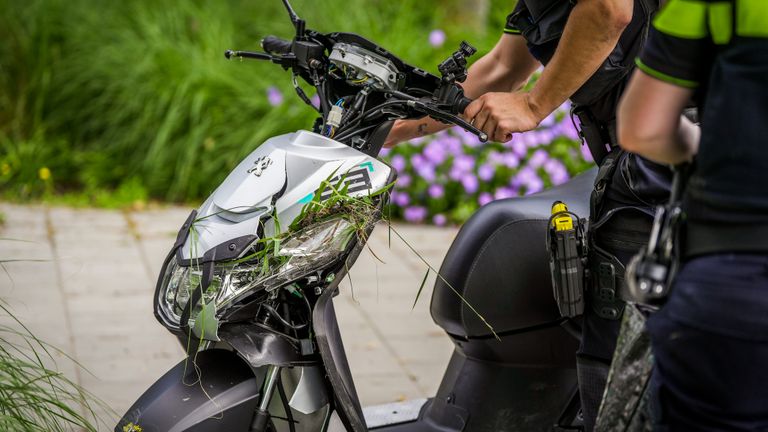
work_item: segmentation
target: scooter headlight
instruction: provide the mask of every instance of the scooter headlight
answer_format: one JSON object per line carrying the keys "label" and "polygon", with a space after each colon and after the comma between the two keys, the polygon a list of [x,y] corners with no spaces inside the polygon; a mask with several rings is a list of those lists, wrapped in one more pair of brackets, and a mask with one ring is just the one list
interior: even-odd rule
{"label": "scooter headlight", "polygon": [[[215,264],[211,281],[190,314],[190,326],[205,304],[213,303],[218,311],[222,311],[244,297],[258,290],[270,290],[281,287],[313,272],[321,269],[334,262],[342,255],[356,231],[353,225],[345,219],[337,218],[315,224],[301,230],[284,240],[274,242],[266,247],[262,252],[237,260]],[[165,271],[158,295],[158,305],[162,310],[162,314],[174,324],[179,325],[182,314],[194,292],[202,289],[202,266],[193,262],[188,266],[181,266],[172,258]]]}

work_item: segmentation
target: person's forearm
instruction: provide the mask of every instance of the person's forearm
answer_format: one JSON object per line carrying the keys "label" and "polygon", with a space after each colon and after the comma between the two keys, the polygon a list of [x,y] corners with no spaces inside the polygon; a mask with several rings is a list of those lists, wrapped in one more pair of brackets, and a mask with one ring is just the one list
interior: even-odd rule
{"label": "person's forearm", "polygon": [[655,78],[637,70],[631,79],[620,103],[617,115],[619,143],[626,150],[660,163],[677,164],[690,160],[697,151],[700,137],[700,128],[680,114],[693,96],[693,89],[678,86]]}
{"label": "person's forearm", "polygon": [[650,160],[663,164],[676,165],[681,163],[690,161],[697,152],[701,133],[700,128],[685,117],[680,117],[680,122],[675,130],[671,133],[667,135],[661,135],[646,140],[633,147],[634,152]]}
{"label": "person's forearm", "polygon": [[[461,84],[467,97],[474,98],[491,91],[510,91],[519,89],[526,83],[538,64],[528,51],[525,41],[521,36],[513,35],[504,35],[494,49],[474,63],[469,69],[467,79]],[[385,145],[390,146],[405,140],[438,132],[451,126],[428,117],[422,119],[397,121],[389,135]]]}
{"label": "person's forearm", "polygon": [[630,0],[580,0],[572,10],[555,54],[530,92],[529,101],[533,110],[542,118],[546,117],[569,98],[597,71],[616,45],[623,31],[631,20],[634,2]]}
{"label": "person's forearm", "polygon": [[523,37],[516,35],[504,35],[494,49],[474,63],[469,69],[466,81],[461,84],[467,97],[474,99],[488,92],[497,91],[511,91],[520,89],[528,80],[539,64],[532,56]]}

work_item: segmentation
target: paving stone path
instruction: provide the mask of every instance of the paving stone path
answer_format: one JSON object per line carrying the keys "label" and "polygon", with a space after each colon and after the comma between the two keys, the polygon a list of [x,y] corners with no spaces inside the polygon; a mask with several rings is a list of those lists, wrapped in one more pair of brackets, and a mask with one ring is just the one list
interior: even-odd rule
{"label": "paving stone path", "polygon": [[[100,398],[120,414],[156,379],[183,358],[183,351],[173,337],[153,317],[152,298],[158,273],[177,231],[192,209],[175,207],[137,212],[38,206],[23,206],[0,202],[0,213],[5,214],[5,224],[0,229],[0,260],[23,260],[5,264],[8,274],[0,273],[0,297],[8,302],[21,320],[42,339],[58,347],[81,363],[87,371],[75,367],[61,354],[58,365],[69,377]],[[434,324],[429,314],[429,302],[434,281],[431,277],[414,308],[413,302],[427,267],[393,234],[390,248],[387,227],[383,224],[375,229],[369,244],[384,265],[365,250],[351,272],[352,287],[346,279],[335,304],[358,393],[364,406],[434,395],[453,346],[441,329]],[[396,224],[396,228],[435,268],[439,266],[456,233],[455,229]]]}

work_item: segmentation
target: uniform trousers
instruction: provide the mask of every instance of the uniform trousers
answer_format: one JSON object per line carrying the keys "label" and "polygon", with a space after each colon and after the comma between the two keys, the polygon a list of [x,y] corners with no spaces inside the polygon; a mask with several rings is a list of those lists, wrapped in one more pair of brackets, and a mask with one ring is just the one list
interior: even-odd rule
{"label": "uniform trousers", "polygon": [[657,431],[768,431],[768,254],[716,254],[695,258],[684,263],[675,281],[668,301],[661,310],[652,315],[647,322],[655,360],[651,386],[651,409]]}

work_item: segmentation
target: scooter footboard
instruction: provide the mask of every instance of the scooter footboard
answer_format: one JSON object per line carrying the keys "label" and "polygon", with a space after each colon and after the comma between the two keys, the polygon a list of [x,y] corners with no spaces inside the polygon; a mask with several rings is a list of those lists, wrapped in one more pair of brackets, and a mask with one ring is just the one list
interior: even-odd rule
{"label": "scooter footboard", "polygon": [[194,364],[191,359],[180,362],[157,381],[136,401],[123,417],[115,428],[115,432],[135,431],[150,432],[172,432],[193,431],[197,432],[218,431],[248,431],[258,402],[263,377],[256,376],[248,365],[233,352],[217,349],[198,352]]}

